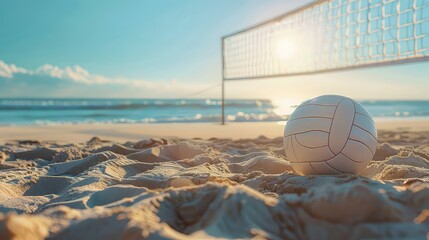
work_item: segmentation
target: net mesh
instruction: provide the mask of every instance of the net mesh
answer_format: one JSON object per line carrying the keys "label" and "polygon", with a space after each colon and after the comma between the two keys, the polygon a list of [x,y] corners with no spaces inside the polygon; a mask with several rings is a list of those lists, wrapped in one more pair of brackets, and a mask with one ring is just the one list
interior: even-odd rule
{"label": "net mesh", "polygon": [[224,79],[239,79],[302,74],[367,66],[378,64],[400,62],[404,60],[412,60],[426,59],[429,55],[429,0],[327,0],[313,4],[302,9],[229,36],[223,38],[223,55]]}

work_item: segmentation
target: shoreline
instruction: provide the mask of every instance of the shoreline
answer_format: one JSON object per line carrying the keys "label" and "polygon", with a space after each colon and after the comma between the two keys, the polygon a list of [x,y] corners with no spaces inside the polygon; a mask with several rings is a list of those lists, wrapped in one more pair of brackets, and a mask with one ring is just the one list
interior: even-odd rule
{"label": "shoreline", "polygon": [[[74,121],[60,122],[38,123],[0,123],[0,127],[18,127],[41,126],[47,126],[80,125],[127,125],[125,124],[135,125],[144,124],[151,125],[178,124],[220,124],[221,120],[217,121],[176,121],[178,122],[170,121],[141,121],[127,122],[105,121],[80,121],[72,122]],[[374,121],[382,123],[387,122],[393,122],[400,121],[398,122],[423,121],[429,121],[429,116],[414,116],[412,117],[373,117]],[[226,120],[226,124],[257,123],[286,123],[288,120],[266,120],[254,121],[250,120],[244,121],[230,121]]]}
{"label": "shoreline", "polygon": [[[28,125],[0,126],[0,143],[16,140],[62,141],[76,143],[85,142],[95,136],[99,137],[106,140],[117,141],[123,141],[138,140],[150,138],[169,138],[173,137],[186,138],[199,138],[203,139],[218,138],[229,138],[233,139],[254,138],[261,136],[272,138],[283,136],[284,126],[286,122],[232,122],[223,126],[218,123],[126,123],[122,124],[106,123],[42,125]],[[375,118],[378,131],[410,131],[414,132],[423,131],[429,131],[429,119],[385,119]]]}

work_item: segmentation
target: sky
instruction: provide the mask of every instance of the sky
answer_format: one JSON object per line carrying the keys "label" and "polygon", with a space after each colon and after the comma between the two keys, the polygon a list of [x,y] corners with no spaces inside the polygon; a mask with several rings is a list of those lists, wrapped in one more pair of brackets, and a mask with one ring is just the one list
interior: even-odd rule
{"label": "sky", "polygon": [[[296,8],[308,2],[300,0],[137,0],[119,1],[107,0],[99,1],[79,0],[69,1],[47,0],[36,1],[24,0],[0,0],[0,98],[19,98],[24,97],[47,98],[51,97],[64,98],[182,98],[194,97],[220,98],[221,66],[221,37],[227,34]],[[338,94],[360,99],[429,99],[428,62],[409,65],[307,76],[226,82],[226,97],[231,98],[266,98],[296,101],[324,94]],[[212,90],[199,93],[208,87]]]}

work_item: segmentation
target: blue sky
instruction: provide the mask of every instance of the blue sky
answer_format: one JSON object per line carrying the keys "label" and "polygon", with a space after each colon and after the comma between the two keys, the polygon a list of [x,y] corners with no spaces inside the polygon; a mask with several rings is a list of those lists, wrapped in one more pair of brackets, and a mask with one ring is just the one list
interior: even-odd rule
{"label": "blue sky", "polygon": [[[135,97],[139,98],[156,97],[187,97],[200,90],[217,84],[221,81],[220,46],[221,36],[298,7],[308,1],[288,0],[170,0],[90,1],[86,0],[64,1],[53,0],[29,1],[0,0],[0,97]],[[300,99],[327,93],[343,94],[358,98],[387,99],[428,99],[427,63],[405,66],[318,75],[309,77],[298,77],[267,80],[232,82],[227,84],[227,96],[237,98],[251,98],[255,97],[285,99]],[[199,97],[220,97],[220,87],[197,96]]]}

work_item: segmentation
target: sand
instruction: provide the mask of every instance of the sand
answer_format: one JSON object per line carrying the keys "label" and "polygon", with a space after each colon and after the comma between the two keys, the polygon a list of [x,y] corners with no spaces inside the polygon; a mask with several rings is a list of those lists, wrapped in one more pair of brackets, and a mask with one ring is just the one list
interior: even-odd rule
{"label": "sand", "polygon": [[[80,143],[86,141],[94,136],[117,142],[136,141],[146,138],[161,137],[168,138],[172,137],[191,138],[230,138],[234,139],[247,138],[256,138],[262,135],[271,138],[282,136],[284,130],[285,122],[233,122],[223,126],[218,123],[182,123],[140,124],[70,124],[48,125],[18,125],[12,126],[0,125],[0,144],[4,144],[8,140],[34,139],[46,141],[58,141],[70,143]],[[384,119],[375,119],[378,129],[383,130],[406,131],[429,131],[429,118],[389,119]]]}
{"label": "sand", "polygon": [[[0,239],[216,239],[247,238],[264,239],[427,239],[429,230],[429,123],[411,123],[409,128],[395,122],[379,128],[379,145],[374,159],[360,175],[314,176],[299,176],[292,169],[284,153],[281,134],[272,129],[283,128],[279,125],[271,124],[266,138],[254,136],[263,129],[261,124],[230,125],[225,137],[193,139],[188,134],[180,137],[167,137],[162,133],[155,137],[147,137],[155,134],[152,129],[145,136],[140,129],[129,135],[129,140],[123,141],[127,136],[124,126],[118,127],[116,134],[92,134],[108,126],[75,126],[63,126],[65,134],[62,138],[56,138],[56,128],[42,127],[49,132],[43,137],[37,134],[37,127],[1,127],[0,132],[3,143],[0,147]],[[204,127],[212,137],[218,126],[207,125],[193,125],[194,131]],[[164,128],[170,129],[170,134],[186,130],[171,130],[176,126],[165,123]],[[79,141],[88,134],[103,136]],[[245,127],[253,131],[242,132]],[[117,125],[110,125],[113,130]]]}

